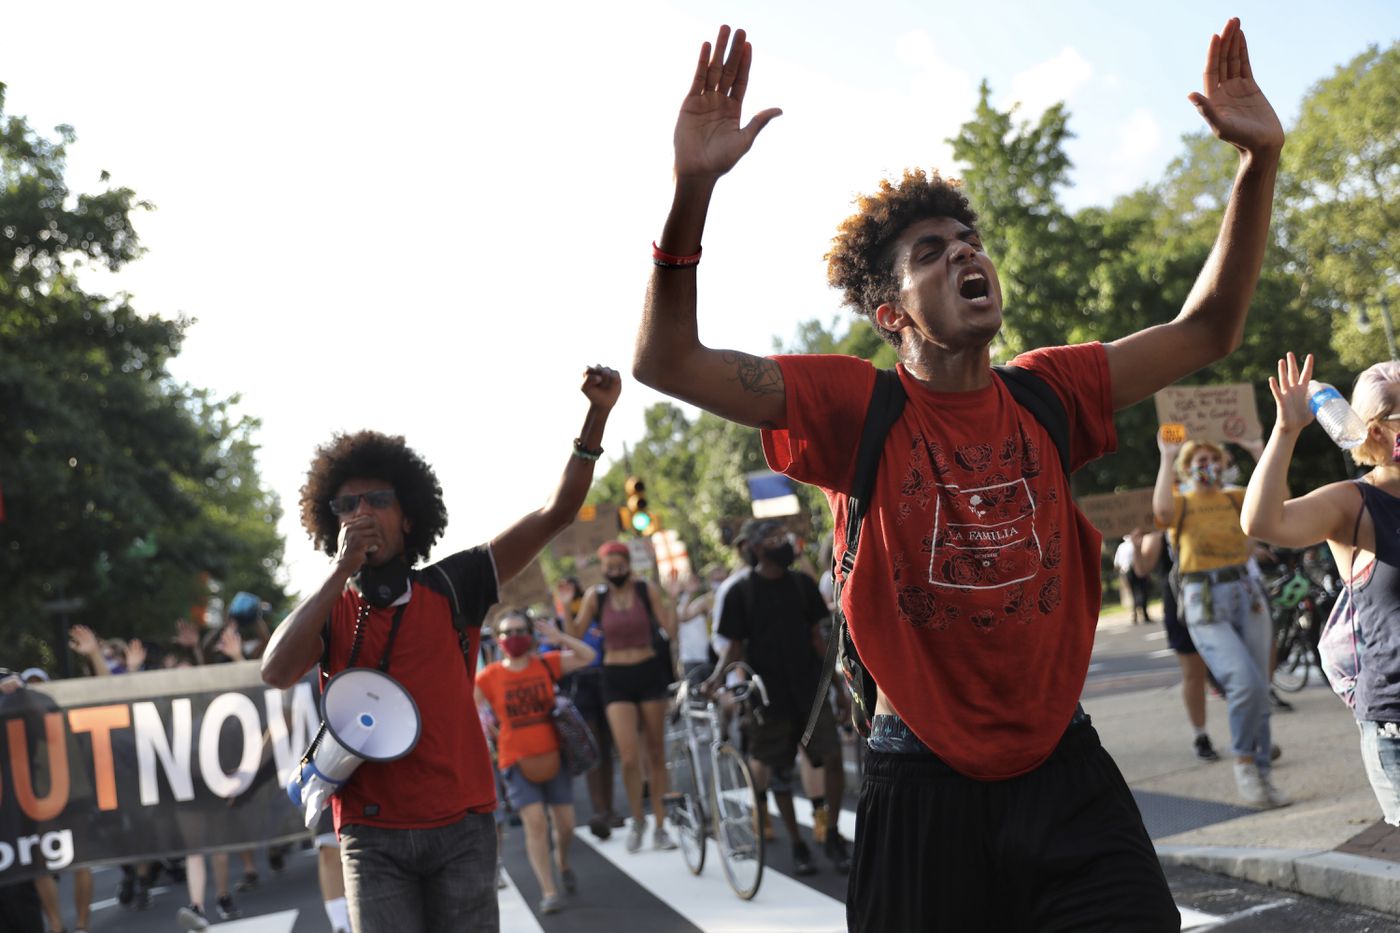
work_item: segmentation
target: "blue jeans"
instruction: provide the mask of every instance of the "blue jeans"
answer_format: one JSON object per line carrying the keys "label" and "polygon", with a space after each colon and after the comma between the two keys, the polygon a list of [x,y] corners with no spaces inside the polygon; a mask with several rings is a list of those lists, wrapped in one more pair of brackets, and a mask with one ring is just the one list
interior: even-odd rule
{"label": "blue jeans", "polygon": [[[1271,744],[1268,659],[1272,633],[1272,625],[1265,596],[1257,583],[1248,578],[1228,582],[1186,581],[1183,586],[1184,618],[1195,647],[1225,693],[1232,736],[1232,753],[1238,757],[1252,757],[1263,774],[1269,774]],[[1205,602],[1204,589],[1211,586],[1209,607]]]}
{"label": "blue jeans", "polygon": [[497,837],[492,814],[469,814],[457,823],[431,829],[396,829],[348,824],[341,827],[341,853],[347,899],[352,926],[356,933],[435,933],[446,930],[499,931],[499,918],[496,888]]}
{"label": "blue jeans", "polygon": [[1361,735],[1361,753],[1367,776],[1381,808],[1385,822],[1394,826],[1400,826],[1400,727],[1393,723],[1382,723],[1371,721],[1359,721],[1358,725]]}

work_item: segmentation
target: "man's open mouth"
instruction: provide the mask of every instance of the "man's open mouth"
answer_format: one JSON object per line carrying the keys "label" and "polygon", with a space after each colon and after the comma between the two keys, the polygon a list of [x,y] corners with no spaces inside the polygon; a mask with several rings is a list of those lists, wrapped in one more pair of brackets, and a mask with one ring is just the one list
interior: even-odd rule
{"label": "man's open mouth", "polygon": [[986,276],[980,272],[968,272],[959,282],[958,287],[959,293],[963,298],[971,300],[986,299],[989,295],[989,282]]}

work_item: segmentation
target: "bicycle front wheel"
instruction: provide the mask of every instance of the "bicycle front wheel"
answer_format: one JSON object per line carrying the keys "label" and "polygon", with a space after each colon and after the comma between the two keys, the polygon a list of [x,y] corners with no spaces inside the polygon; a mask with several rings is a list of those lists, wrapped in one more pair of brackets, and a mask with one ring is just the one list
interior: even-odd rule
{"label": "bicycle front wheel", "polygon": [[749,766],[732,746],[725,745],[719,749],[715,776],[714,818],[716,841],[726,878],[737,895],[746,900],[754,897],[760,885],[764,863],[764,844],[757,798]]}
{"label": "bicycle front wheel", "polygon": [[1305,610],[1297,609],[1290,613],[1277,633],[1275,638],[1276,654],[1276,665],[1271,678],[1272,684],[1279,689],[1290,693],[1302,691],[1307,682],[1312,652],[1306,636],[1297,622],[1297,614]]}
{"label": "bicycle front wheel", "polygon": [[703,869],[705,857],[705,840],[706,830],[697,765],[688,743],[682,738],[677,738],[672,744],[666,760],[671,791],[666,796],[666,808],[667,816],[678,836],[678,845],[686,865],[692,874],[699,875]]}

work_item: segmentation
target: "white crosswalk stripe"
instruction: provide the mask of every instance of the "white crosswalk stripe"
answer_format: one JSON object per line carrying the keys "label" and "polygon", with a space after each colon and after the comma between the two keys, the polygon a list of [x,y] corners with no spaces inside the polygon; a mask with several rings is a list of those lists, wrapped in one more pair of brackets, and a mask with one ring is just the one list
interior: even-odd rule
{"label": "white crosswalk stripe", "polygon": [[711,840],[705,868],[699,877],[690,874],[678,852],[659,852],[648,847],[634,854],[615,844],[599,844],[586,835],[578,836],[630,878],[661,898],[670,908],[706,933],[776,933],[781,930],[796,933],[834,933],[845,929],[845,904],[767,867],[758,892],[753,901],[741,901],[728,886]]}

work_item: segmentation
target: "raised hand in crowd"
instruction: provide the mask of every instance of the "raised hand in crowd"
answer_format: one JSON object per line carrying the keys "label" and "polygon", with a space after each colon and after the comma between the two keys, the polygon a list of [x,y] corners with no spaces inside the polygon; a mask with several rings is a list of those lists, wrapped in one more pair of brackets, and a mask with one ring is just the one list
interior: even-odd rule
{"label": "raised hand in crowd", "polygon": [[242,640],[235,625],[229,624],[222,629],[219,635],[217,643],[217,649],[232,661],[244,661]]}
{"label": "raised hand in crowd", "polygon": [[71,650],[88,660],[92,669],[93,676],[105,676],[111,674],[102,652],[99,640],[94,632],[90,627],[80,624],[74,624],[69,631],[69,646]]}
{"label": "raised hand in crowd", "polygon": [[176,621],[176,632],[173,641],[176,646],[188,650],[192,655],[194,664],[204,664],[204,659],[199,632],[197,626],[187,619],[181,618]]}
{"label": "raised hand in crowd", "polygon": [[147,650],[139,638],[132,638],[127,643],[125,655],[126,671],[135,672],[143,670],[147,657]]}

